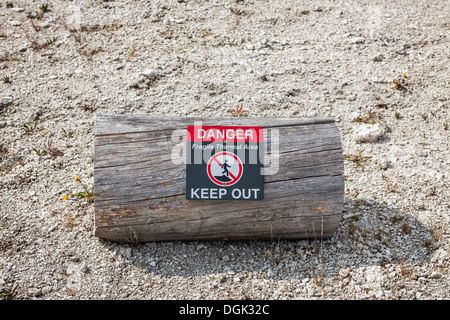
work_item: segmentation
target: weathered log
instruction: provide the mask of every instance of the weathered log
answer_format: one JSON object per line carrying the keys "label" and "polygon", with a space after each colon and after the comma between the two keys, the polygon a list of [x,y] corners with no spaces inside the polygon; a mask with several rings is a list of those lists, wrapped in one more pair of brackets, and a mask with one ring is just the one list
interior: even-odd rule
{"label": "weathered log", "polygon": [[[225,240],[330,238],[334,234],[341,219],[344,197],[344,166],[340,134],[333,120],[328,117],[296,118],[205,118],[129,115],[97,115],[96,122],[94,173],[95,235],[110,240],[124,242],[143,242],[169,240]],[[203,125],[228,126],[259,126],[266,130],[279,129],[279,169],[276,174],[264,176],[264,199],[260,201],[212,201],[186,200],[185,166],[173,162],[173,147],[183,141],[173,141],[172,134],[176,129],[183,132],[197,121],[202,121]],[[271,137],[268,133],[265,143],[271,145]]]}

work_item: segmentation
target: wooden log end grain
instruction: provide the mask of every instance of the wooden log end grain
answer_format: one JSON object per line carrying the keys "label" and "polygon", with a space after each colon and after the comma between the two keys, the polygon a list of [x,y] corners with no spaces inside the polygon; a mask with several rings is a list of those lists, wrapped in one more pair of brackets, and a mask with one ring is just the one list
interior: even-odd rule
{"label": "wooden log end grain", "polygon": [[[296,118],[219,118],[161,117],[134,115],[97,115],[96,122],[94,173],[95,235],[113,241],[137,243],[153,241],[196,240],[326,239],[334,234],[341,219],[344,197],[344,166],[340,135],[334,120],[328,117]],[[182,159],[182,154],[173,154],[174,147],[184,144],[186,140],[173,138],[174,129],[181,133],[198,121],[202,121],[203,125],[228,126],[261,126],[267,131],[266,143],[271,144],[270,130],[277,129],[279,134],[279,168],[277,174],[264,176],[264,201],[205,201],[185,200],[185,165],[174,163],[173,158]]]}

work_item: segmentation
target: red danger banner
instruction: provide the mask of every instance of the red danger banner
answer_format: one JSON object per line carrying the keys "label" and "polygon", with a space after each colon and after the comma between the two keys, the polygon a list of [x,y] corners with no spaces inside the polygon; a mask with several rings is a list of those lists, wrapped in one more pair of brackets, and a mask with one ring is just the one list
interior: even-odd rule
{"label": "red danger banner", "polygon": [[190,142],[256,142],[263,142],[263,131],[261,127],[221,126],[187,126],[187,141]]}

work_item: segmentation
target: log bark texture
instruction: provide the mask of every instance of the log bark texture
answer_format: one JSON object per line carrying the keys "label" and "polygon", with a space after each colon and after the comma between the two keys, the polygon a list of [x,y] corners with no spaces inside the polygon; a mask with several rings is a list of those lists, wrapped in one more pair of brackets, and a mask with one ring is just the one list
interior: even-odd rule
{"label": "log bark texture", "polygon": [[[109,240],[134,243],[139,242],[185,240],[317,239],[328,238],[334,234],[341,220],[344,197],[344,167],[341,141],[338,129],[332,118],[324,117],[300,118],[205,118],[129,115],[97,115],[96,122],[94,176],[95,235]],[[264,201],[192,201],[185,199],[185,165],[175,164],[172,160],[173,147],[187,140],[173,141],[172,134],[175,130],[186,131],[187,126],[194,125],[194,121],[202,121],[202,125],[235,126],[260,126],[268,130],[279,129],[279,171],[274,175],[264,176]],[[271,140],[269,133],[265,140],[270,146]]]}

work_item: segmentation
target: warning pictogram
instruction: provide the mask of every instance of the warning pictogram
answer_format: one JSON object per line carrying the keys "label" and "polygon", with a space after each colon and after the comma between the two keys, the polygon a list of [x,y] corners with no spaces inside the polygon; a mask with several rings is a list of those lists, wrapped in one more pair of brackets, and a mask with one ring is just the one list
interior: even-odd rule
{"label": "warning pictogram", "polygon": [[208,162],[207,167],[207,172],[210,179],[216,184],[220,186],[229,186],[233,185],[239,181],[242,176],[243,172],[243,166],[242,162],[238,156],[232,153],[228,152],[221,152],[212,156]]}

